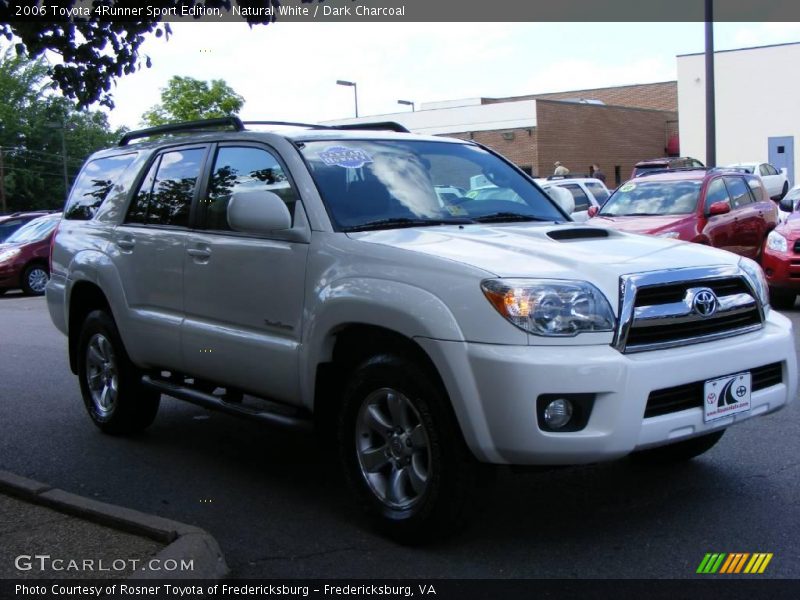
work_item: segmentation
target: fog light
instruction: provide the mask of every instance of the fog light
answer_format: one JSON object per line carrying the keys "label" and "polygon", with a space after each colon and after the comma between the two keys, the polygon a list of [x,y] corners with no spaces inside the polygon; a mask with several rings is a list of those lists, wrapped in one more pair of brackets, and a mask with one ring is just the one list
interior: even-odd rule
{"label": "fog light", "polygon": [[573,411],[572,403],[568,400],[560,398],[549,403],[546,407],[543,414],[546,425],[551,429],[555,430],[560,429],[566,425],[571,419]]}

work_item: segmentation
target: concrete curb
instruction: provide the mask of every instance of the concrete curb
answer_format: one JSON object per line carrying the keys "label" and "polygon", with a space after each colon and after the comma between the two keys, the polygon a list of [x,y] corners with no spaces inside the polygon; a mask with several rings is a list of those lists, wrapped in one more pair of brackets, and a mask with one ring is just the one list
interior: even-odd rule
{"label": "concrete curb", "polygon": [[[9,472],[0,470],[0,491],[19,499],[41,505],[91,522],[151,539],[168,545],[155,558],[162,564],[167,560],[193,560],[193,571],[171,571],[166,577],[170,579],[190,579],[219,580],[224,578],[229,572],[224,556],[216,540],[208,533],[202,529],[175,521],[79,496]],[[165,571],[144,570],[134,573],[129,579],[160,579],[165,577]]]}

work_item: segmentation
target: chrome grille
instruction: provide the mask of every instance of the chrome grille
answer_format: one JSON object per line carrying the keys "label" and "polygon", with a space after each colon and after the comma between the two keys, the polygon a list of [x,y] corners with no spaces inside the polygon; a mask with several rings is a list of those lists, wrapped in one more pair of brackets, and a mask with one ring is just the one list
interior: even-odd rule
{"label": "chrome grille", "polygon": [[[622,276],[620,290],[620,324],[614,343],[615,347],[622,352],[628,353],[645,351],[704,342],[754,331],[762,327],[764,318],[763,309],[743,273],[736,267],[712,267],[703,269],[684,269]],[[715,300],[712,309],[705,306],[709,290]],[[702,310],[710,310],[707,315]]]}

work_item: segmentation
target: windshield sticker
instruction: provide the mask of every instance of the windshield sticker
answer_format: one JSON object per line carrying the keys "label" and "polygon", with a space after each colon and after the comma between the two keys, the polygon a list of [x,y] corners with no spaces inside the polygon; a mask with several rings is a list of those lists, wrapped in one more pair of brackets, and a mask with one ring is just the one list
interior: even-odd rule
{"label": "windshield sticker", "polygon": [[463,207],[454,205],[445,205],[445,209],[449,212],[451,216],[465,216],[469,214]]}
{"label": "windshield sticker", "polygon": [[632,191],[636,188],[636,184],[632,183],[628,183],[619,188],[621,192],[628,192]]}
{"label": "windshield sticker", "polygon": [[362,168],[367,163],[372,162],[372,159],[368,153],[362,149],[358,148],[351,148],[340,146],[332,146],[319,153],[319,157],[327,166],[337,166],[350,169]]}

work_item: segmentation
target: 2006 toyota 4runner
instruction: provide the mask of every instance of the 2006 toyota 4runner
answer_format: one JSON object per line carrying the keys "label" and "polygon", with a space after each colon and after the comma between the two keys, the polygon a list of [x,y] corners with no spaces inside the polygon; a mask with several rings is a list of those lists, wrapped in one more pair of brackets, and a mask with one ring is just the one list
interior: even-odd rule
{"label": "2006 toyota 4runner", "polygon": [[659,460],[688,459],[709,449],[730,425],[780,409],[796,396],[797,370],[791,323],[770,308],[764,276],[756,262],[700,245],[628,234],[574,223],[528,176],[493,151],[471,142],[390,131],[250,124],[232,118],[132,132],[119,145],[90,156],[71,191],[54,243],[47,299],[52,320],[68,337],[69,359],[91,419],[104,432],[119,434],[142,429],[154,421],[161,393],[242,416],[291,425],[315,424],[334,434],[346,476],[363,505],[390,534],[412,540],[455,528],[463,521],[488,464],[572,465],[620,458],[631,453]]}

